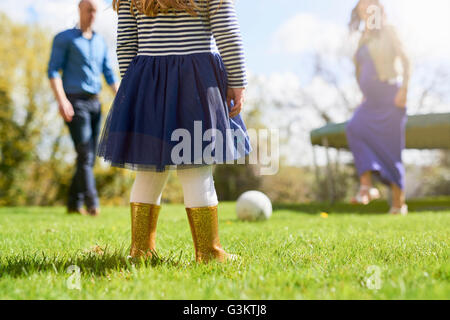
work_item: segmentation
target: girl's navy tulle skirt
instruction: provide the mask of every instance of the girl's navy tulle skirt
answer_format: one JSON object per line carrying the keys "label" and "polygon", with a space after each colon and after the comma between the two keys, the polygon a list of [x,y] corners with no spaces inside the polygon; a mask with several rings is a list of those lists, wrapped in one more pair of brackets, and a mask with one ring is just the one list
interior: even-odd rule
{"label": "girl's navy tulle skirt", "polygon": [[113,166],[141,171],[161,171],[207,165],[233,163],[249,154],[251,149],[246,127],[240,115],[234,118],[229,118],[229,109],[226,102],[227,86],[226,70],[220,55],[216,53],[199,53],[201,54],[161,56],[136,56],[131,63],[124,77],[111,109],[108,114],[100,139],[97,155]]}

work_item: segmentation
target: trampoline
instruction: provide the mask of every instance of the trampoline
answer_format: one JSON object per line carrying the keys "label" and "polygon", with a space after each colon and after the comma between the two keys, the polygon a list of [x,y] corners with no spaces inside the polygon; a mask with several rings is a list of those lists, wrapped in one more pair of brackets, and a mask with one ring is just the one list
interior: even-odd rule
{"label": "trampoline", "polygon": [[[408,116],[408,121],[406,127],[406,149],[429,150],[450,150],[450,113],[436,113],[434,114],[425,114]],[[329,149],[332,148],[339,150],[349,150],[346,135],[346,128],[347,122],[344,123],[331,123],[321,128],[314,130],[310,133],[311,142],[313,147],[314,163],[316,170],[316,178],[319,183],[320,172],[317,164],[316,147],[324,147],[326,151],[327,171],[327,178],[328,192],[330,195],[330,201],[333,202],[335,197],[333,171],[331,167]]]}

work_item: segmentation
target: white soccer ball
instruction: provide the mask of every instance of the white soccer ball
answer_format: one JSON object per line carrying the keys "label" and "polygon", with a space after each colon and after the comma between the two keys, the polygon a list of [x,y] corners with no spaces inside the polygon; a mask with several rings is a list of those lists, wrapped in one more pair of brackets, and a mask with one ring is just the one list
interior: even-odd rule
{"label": "white soccer ball", "polygon": [[237,213],[238,219],[245,221],[256,221],[267,220],[271,217],[272,213],[272,204],[270,200],[264,193],[257,191],[248,191],[241,195],[237,201],[236,209]]}

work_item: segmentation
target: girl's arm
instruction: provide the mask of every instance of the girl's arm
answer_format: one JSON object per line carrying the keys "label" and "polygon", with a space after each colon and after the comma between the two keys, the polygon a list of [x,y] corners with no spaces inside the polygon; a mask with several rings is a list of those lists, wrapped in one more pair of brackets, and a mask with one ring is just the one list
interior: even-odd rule
{"label": "girl's arm", "polygon": [[117,43],[117,53],[119,64],[120,73],[123,78],[130,64],[133,59],[137,54],[138,50],[138,33],[136,16],[137,12],[136,12],[135,8],[133,8],[135,16],[130,10],[131,4],[131,0],[122,0],[119,7],[118,12],[118,20]]}
{"label": "girl's arm", "polygon": [[242,39],[233,0],[208,0],[208,9],[212,32],[226,68],[228,77],[228,84],[229,88],[243,88],[247,86],[245,62]]}

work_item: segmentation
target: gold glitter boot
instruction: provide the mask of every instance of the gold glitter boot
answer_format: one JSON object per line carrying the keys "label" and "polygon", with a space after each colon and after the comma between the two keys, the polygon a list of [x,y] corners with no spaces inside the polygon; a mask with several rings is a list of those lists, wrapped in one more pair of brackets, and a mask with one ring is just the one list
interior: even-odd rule
{"label": "gold glitter boot", "polygon": [[216,260],[220,262],[223,262],[236,259],[237,256],[226,253],[221,246],[218,231],[218,214],[217,212],[218,206],[213,207],[193,208],[186,208],[192,235],[195,250],[196,260],[201,263],[206,263],[212,260]]}
{"label": "gold glitter boot", "polygon": [[130,254],[132,258],[136,258],[144,256],[147,257],[151,257],[156,248],[156,231],[158,218],[161,207],[157,205],[138,203],[130,203],[131,207],[132,233],[132,241]]}

